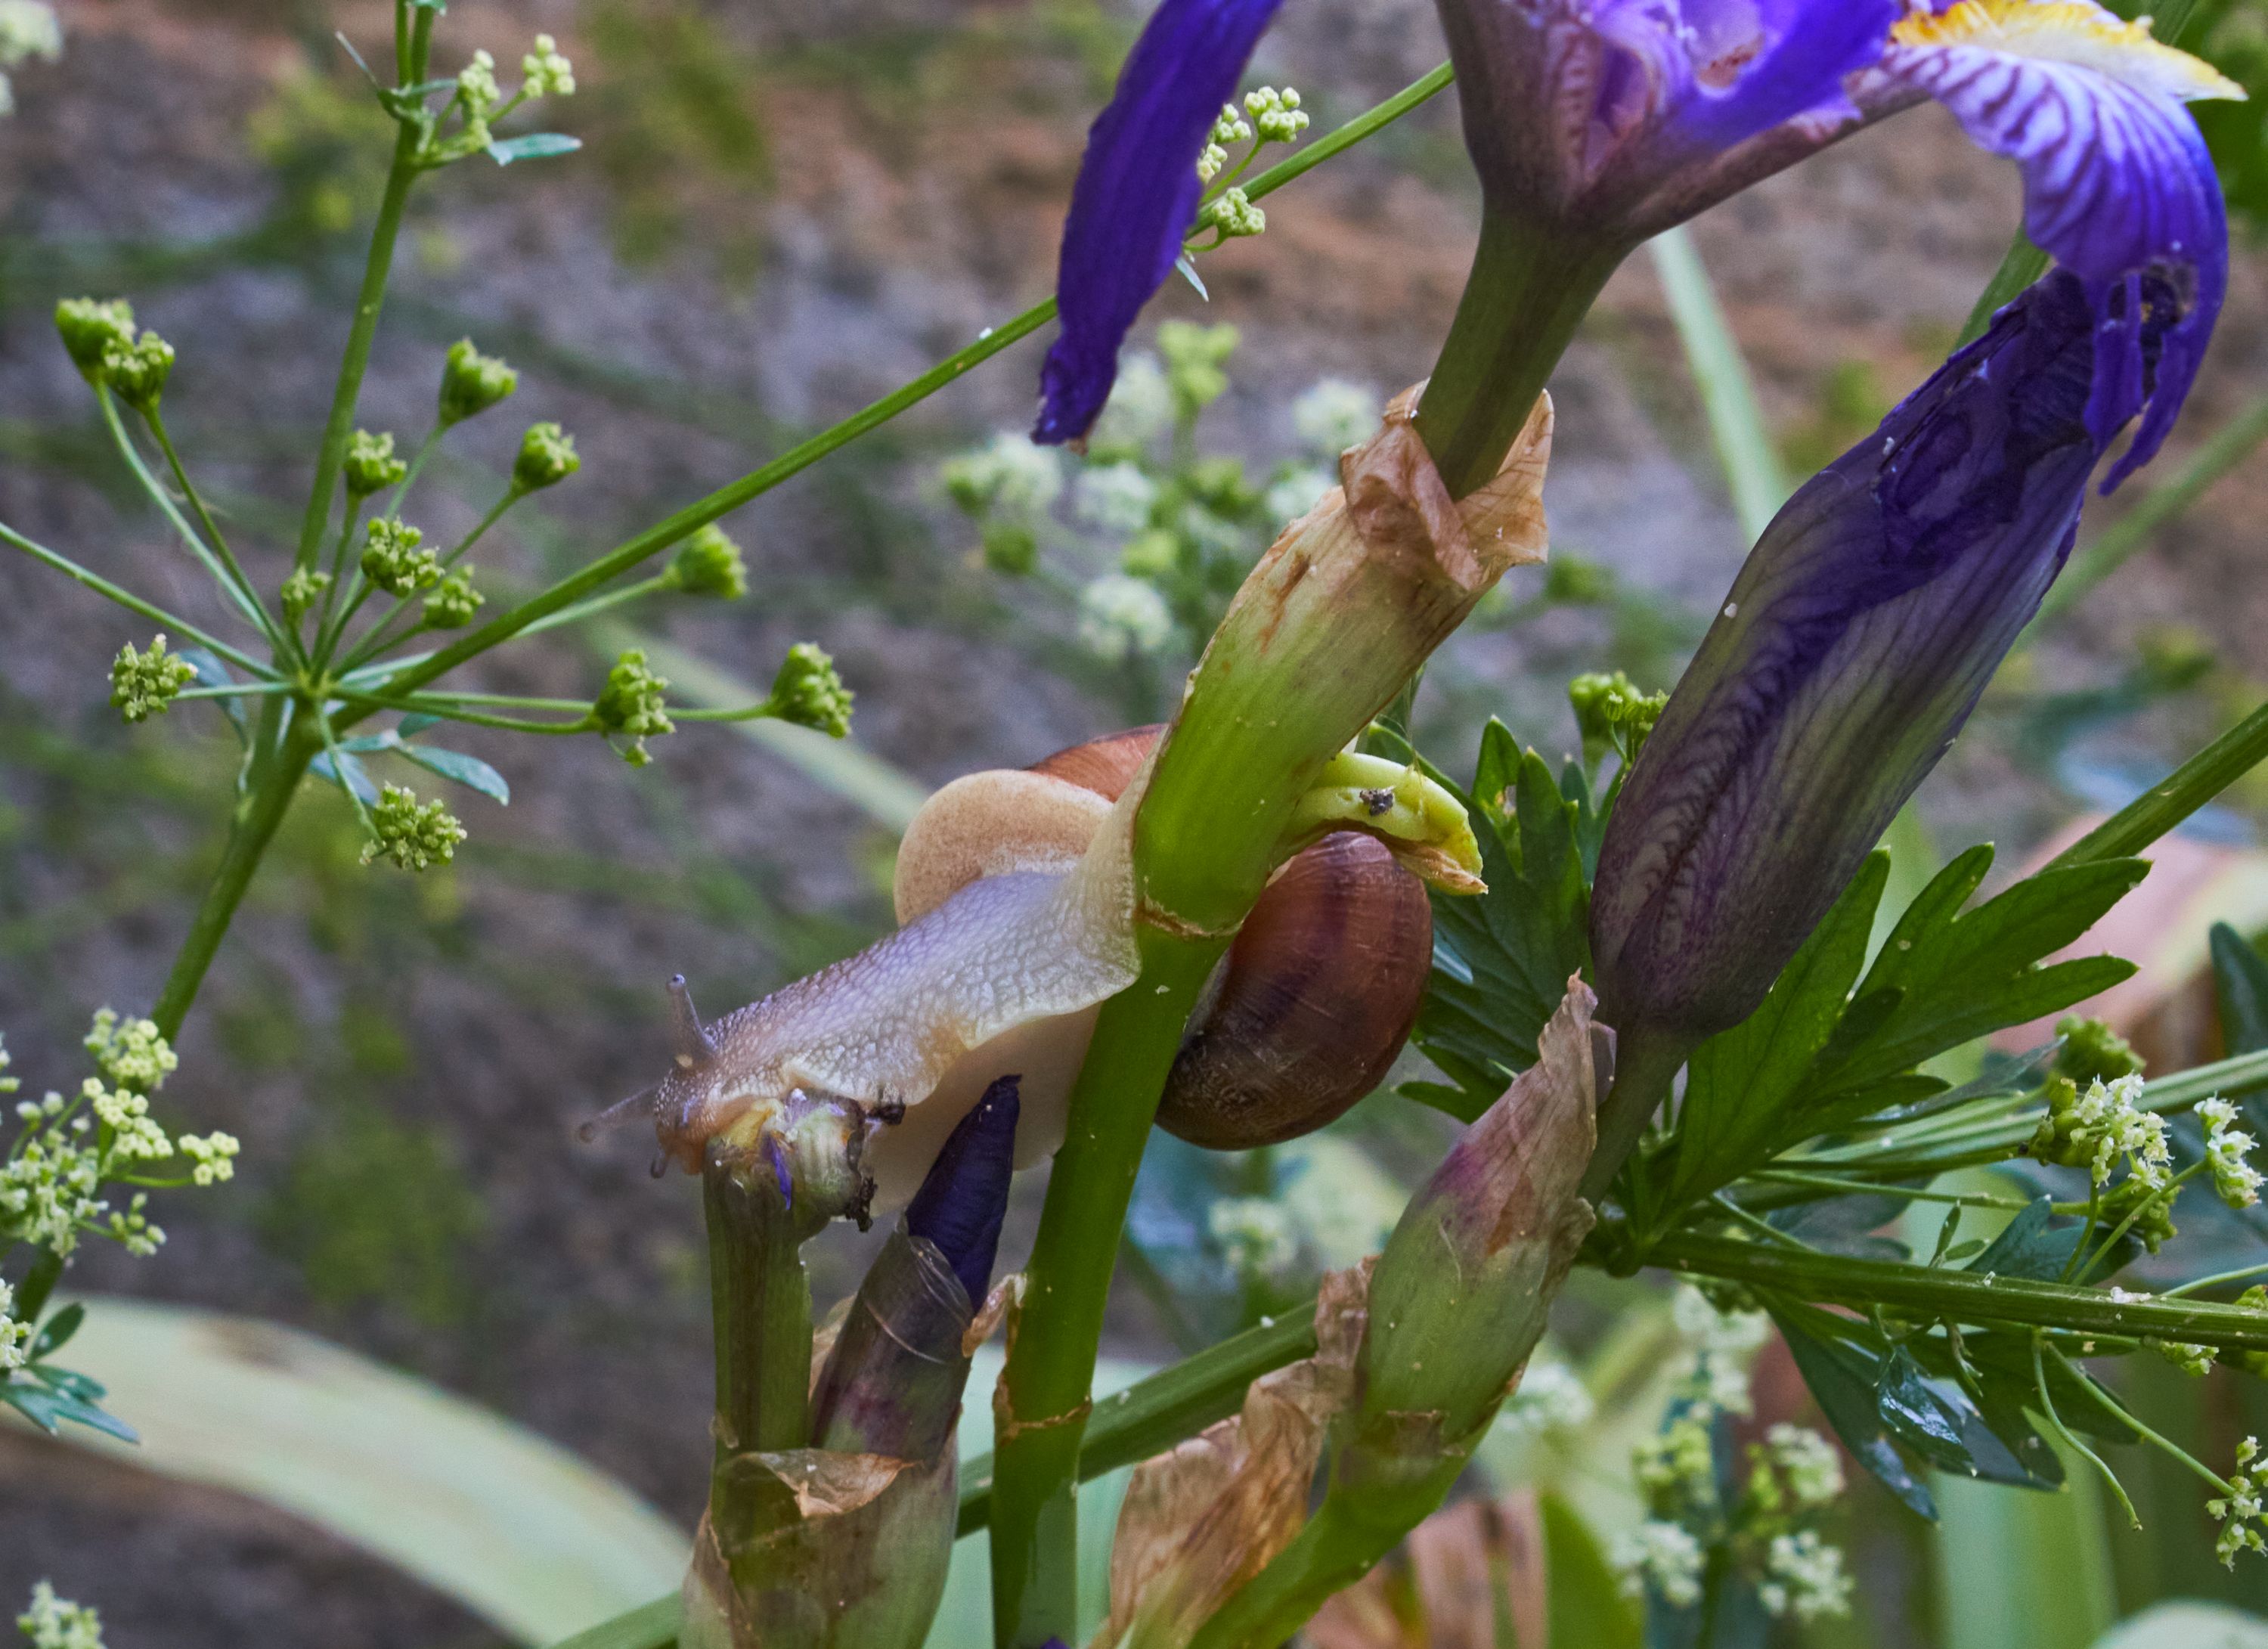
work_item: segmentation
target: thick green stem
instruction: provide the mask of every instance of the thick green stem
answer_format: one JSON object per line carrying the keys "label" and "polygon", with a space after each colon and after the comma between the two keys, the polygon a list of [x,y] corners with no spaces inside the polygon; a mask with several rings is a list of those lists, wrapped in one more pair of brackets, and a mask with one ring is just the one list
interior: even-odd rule
{"label": "thick green stem", "polygon": [[175,1039],[264,855],[291,807],[299,783],[320,745],[302,718],[295,718],[263,761],[255,762],[250,782],[235,803],[223,853],[151,1015],[164,1036]]}
{"label": "thick green stem", "polygon": [[1463,497],[1491,480],[1518,439],[1532,403],[1622,256],[1621,250],[1574,244],[1565,233],[1547,232],[1494,211],[1484,211],[1472,269],[1450,332],[1443,344],[1419,409],[1416,426],[1453,497]]}
{"label": "thick green stem", "polygon": [[1580,1187],[1580,1195],[1594,1204],[1604,1196],[1654,1115],[1669,1095],[1675,1074],[1691,1050],[1691,1044],[1638,1030],[1618,1038],[1613,1083],[1597,1114],[1597,1145]]}
{"label": "thick green stem", "polygon": [[[367,368],[408,197],[419,170],[416,158],[424,134],[416,121],[400,121],[392,161],[384,189],[303,520],[295,560],[297,568],[312,571],[316,562],[354,423],[361,384]],[[400,70],[405,85],[423,77],[435,11],[418,7],[411,27],[408,65]]]}
{"label": "thick green stem", "polygon": [[716,1370],[715,1472],[711,1491],[711,1514],[726,1551],[740,1550],[764,1519],[785,1513],[777,1481],[735,1471],[732,1464],[740,1454],[798,1449],[810,1444],[809,1392],[813,1342],[811,1296],[799,1248],[811,1230],[787,1205],[767,1172],[744,1182],[727,1167],[712,1165],[704,1174]]}

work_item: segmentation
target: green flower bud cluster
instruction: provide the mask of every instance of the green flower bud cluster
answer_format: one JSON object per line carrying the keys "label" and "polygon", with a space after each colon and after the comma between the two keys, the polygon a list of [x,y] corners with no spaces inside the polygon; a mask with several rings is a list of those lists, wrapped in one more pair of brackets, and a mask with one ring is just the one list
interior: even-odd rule
{"label": "green flower bud cluster", "polygon": [[1301,97],[1296,89],[1287,86],[1280,90],[1265,86],[1246,94],[1243,104],[1262,142],[1291,144],[1311,124],[1310,116],[1301,110]]}
{"label": "green flower bud cluster", "polygon": [[610,670],[605,687],[593,704],[591,714],[593,724],[608,735],[627,737],[630,742],[620,749],[625,762],[637,768],[651,762],[644,740],[674,732],[674,725],[666,711],[666,691],[669,683],[649,667],[644,650],[632,649],[622,652]]}
{"label": "green flower bud cluster", "polygon": [[16,1626],[33,1649],[105,1649],[99,1612],[58,1596],[51,1584],[44,1579],[35,1584],[27,1610],[15,1618]]}
{"label": "green flower bud cluster", "polygon": [[521,67],[526,80],[520,95],[524,98],[572,95],[578,88],[571,61],[558,51],[554,36],[541,33],[535,37],[533,50],[523,56]]}
{"label": "green flower bud cluster", "polygon": [[1265,212],[1250,200],[1242,188],[1232,187],[1223,192],[1212,208],[1212,221],[1225,239],[1257,237],[1266,230]]}
{"label": "green flower bud cluster", "polygon": [[105,362],[112,350],[130,347],[136,335],[132,307],[126,300],[97,300],[87,297],[61,300],[55,310],[55,321],[66,351],[84,377],[92,385],[105,382]]}
{"label": "green flower bud cluster", "polygon": [[115,1086],[145,1094],[158,1091],[166,1077],[178,1068],[178,1056],[154,1021],[147,1019],[125,1020],[107,1005],[97,1012],[82,1045],[94,1056],[99,1070]]}
{"label": "green flower bud cluster", "polygon": [[776,718],[840,739],[848,735],[854,695],[843,682],[829,655],[814,644],[801,642],[792,646],[776,676],[769,700]]}
{"label": "green flower bud cluster", "polygon": [[516,392],[518,382],[516,371],[500,358],[482,354],[468,337],[449,346],[439,393],[439,423],[446,428],[491,408]]}
{"label": "green flower bud cluster", "polygon": [[364,847],[360,859],[366,865],[381,857],[402,870],[416,872],[453,861],[455,849],[468,836],[465,829],[440,801],[420,805],[413,791],[387,784],[370,813],[374,836]]}
{"label": "green flower bud cluster", "polygon": [[580,467],[573,440],[557,423],[547,422],[532,425],[525,434],[512,471],[512,488],[523,494],[542,490],[565,480]]}
{"label": "green flower bud cluster", "polygon": [[2238,1446],[2235,1454],[2235,1470],[2225,1484],[2226,1495],[2206,1502],[2207,1513],[2222,1526],[2216,1545],[2216,1556],[2231,1569],[2237,1553],[2246,1550],[2268,1556],[2268,1539],[2264,1539],[2263,1529],[2268,1528],[2268,1460],[2264,1460],[2258,1439],[2248,1435]]}
{"label": "green flower bud cluster", "polygon": [[432,550],[422,548],[423,533],[393,517],[372,520],[366,531],[365,545],[358,563],[364,577],[375,586],[391,596],[404,597],[435,586],[443,576],[438,556]]}
{"label": "green flower bud cluster", "polygon": [[731,600],[742,598],[747,590],[746,562],[740,547],[712,522],[696,530],[678,549],[663,576],[667,586],[688,596]]}
{"label": "green flower bud cluster", "polygon": [[2043,1093],[2048,1108],[2027,1148],[2038,1159],[2063,1166],[2086,1166],[2098,1191],[2108,1184],[2123,1159],[2129,1169],[2131,1182],[2149,1194],[2165,1190],[2170,1180],[2170,1152],[2164,1119],[2138,1108],[2142,1085],[2139,1075],[2124,1075],[2107,1083],[2096,1077],[2081,1091],[2069,1076],[2051,1075]]}
{"label": "green flower bud cluster", "polygon": [[166,636],[155,636],[147,652],[137,650],[131,642],[125,644],[112,665],[112,703],[128,724],[137,724],[166,711],[180,693],[195,680],[196,671],[186,659],[168,653]]}
{"label": "green flower bud cluster", "polygon": [[2059,1042],[2055,1064],[2056,1071],[2080,1085],[2097,1080],[2110,1082],[2143,1072],[2144,1064],[2129,1042],[2101,1020],[2074,1014],[2063,1017],[2055,1027]]}
{"label": "green flower bud cluster", "polygon": [[105,355],[102,370],[104,379],[128,406],[145,416],[156,411],[176,356],[172,345],[154,333],[144,329],[130,345],[114,345]]}
{"label": "green flower bud cluster", "polygon": [[474,586],[471,569],[461,569],[447,575],[426,597],[422,609],[424,627],[434,629],[461,629],[470,624],[485,599]]}
{"label": "green flower bud cluster", "polygon": [[1587,760],[1597,762],[1610,749],[1619,754],[1625,765],[1635,761],[1668,702],[1668,694],[1641,695],[1624,672],[1588,673],[1573,678],[1567,688]]}
{"label": "green flower bud cluster", "polygon": [[279,593],[287,622],[295,627],[305,615],[319,603],[332,583],[332,574],[306,568],[297,568],[283,581]]}
{"label": "green flower bud cluster", "polygon": [[376,434],[357,429],[352,435],[343,463],[344,485],[350,498],[362,498],[401,483],[408,475],[408,463],[394,455],[395,440],[391,433]]}
{"label": "green flower bud cluster", "polygon": [[1156,341],[1166,367],[1167,383],[1177,418],[1187,423],[1204,410],[1228,389],[1227,364],[1241,340],[1237,328],[1228,324],[1209,327],[1176,319],[1160,325]]}

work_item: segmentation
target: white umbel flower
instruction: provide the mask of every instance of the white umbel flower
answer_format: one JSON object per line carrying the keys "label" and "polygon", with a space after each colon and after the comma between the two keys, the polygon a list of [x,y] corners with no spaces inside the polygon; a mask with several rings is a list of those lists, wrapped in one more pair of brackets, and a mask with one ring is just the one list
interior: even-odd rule
{"label": "white umbel flower", "polygon": [[1077,631],[1079,641],[1095,657],[1116,664],[1133,657],[1156,652],[1167,644],[1173,633],[1172,615],[1162,596],[1148,582],[1115,572],[1092,580],[1080,594]]}

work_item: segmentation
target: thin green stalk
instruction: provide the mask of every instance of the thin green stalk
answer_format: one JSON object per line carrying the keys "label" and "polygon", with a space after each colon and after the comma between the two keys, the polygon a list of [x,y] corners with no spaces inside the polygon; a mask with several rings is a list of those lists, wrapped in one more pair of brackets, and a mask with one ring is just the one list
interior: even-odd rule
{"label": "thin green stalk", "polygon": [[280,714],[262,718],[277,725],[276,740],[264,761],[255,760],[251,780],[234,803],[224,850],[151,1016],[167,1039],[176,1039],[211,961],[267,850],[290,809],[299,784],[320,744],[307,734],[304,718],[284,724]]}
{"label": "thin green stalk", "polygon": [[165,458],[177,484],[225,571],[215,575],[225,589],[232,589],[249,604],[252,619],[280,659],[288,658],[296,651],[280,624],[269,613],[188,475],[158,409],[154,404],[145,415],[146,422]]}
{"label": "thin green stalk", "polygon": [[274,669],[187,621],[107,580],[0,523],[0,542],[19,550],[101,595],[174,633],[182,635],[259,679],[276,680]]}
{"label": "thin green stalk", "polygon": [[2067,1374],[2073,1376],[2103,1410],[2117,1421],[2133,1429],[2144,1439],[2183,1464],[2220,1493],[2232,1492],[2229,1483],[2177,1445],[2153,1429],[2102,1390],[2098,1382],[2084,1378],[2083,1373],[2059,1347],[2049,1346],[2048,1350]]}
{"label": "thin green stalk", "polygon": [[402,505],[441,440],[446,427],[438,423],[423,438],[408,467],[403,478],[388,497],[383,513],[397,517]]}
{"label": "thin green stalk", "polygon": [[526,627],[521,635],[528,636],[585,620],[606,611],[670,588],[670,578],[666,572],[644,578],[618,590],[595,596]]}
{"label": "thin green stalk", "polygon": [[1737,519],[1750,543],[1759,539],[1793,490],[1764,418],[1752,376],[1689,230],[1678,225],[1648,243],[1725,473]]}
{"label": "thin green stalk", "polygon": [[2160,1297],[2167,1299],[2189,1296],[2210,1288],[2246,1281],[2268,1274],[2268,1263],[2262,1263],[2207,1276],[2162,1292]]}
{"label": "thin green stalk", "polygon": [[583,718],[569,723],[551,723],[490,715],[462,709],[453,699],[431,696],[375,694],[337,686],[332,689],[338,698],[362,708],[358,713],[342,719],[342,724],[361,719],[364,715],[381,710],[431,715],[468,725],[546,735],[576,735],[593,731],[596,725],[589,719],[586,706]]}
{"label": "thin green stalk", "polygon": [[362,495],[349,493],[342,518],[328,560],[328,582],[324,587],[321,602],[315,611],[314,641],[309,650],[310,657],[320,659],[328,656],[328,638],[332,629],[333,616],[350,579],[359,585],[359,566],[349,563],[348,551],[365,499]]}
{"label": "thin green stalk", "polygon": [[368,837],[376,838],[376,827],[365,804],[350,782],[350,770],[327,715],[318,707],[306,710],[306,718],[313,721],[320,737],[323,748],[331,763],[331,771],[339,789],[344,792],[357,820]]}
{"label": "thin green stalk", "polygon": [[2171,775],[2053,858],[2047,868],[2058,868],[2132,856],[2163,836],[2264,760],[2268,760],[2268,703],[2264,703],[2243,721],[2178,767]]}
{"label": "thin green stalk", "polygon": [[[299,570],[313,569],[355,421],[360,387],[367,368],[408,197],[419,170],[416,159],[423,132],[416,120],[399,119],[397,136],[317,460],[294,561]],[[397,65],[405,85],[424,77],[436,11],[418,6],[410,26],[407,65]]]}
{"label": "thin green stalk", "polygon": [[117,450],[147,497],[153,502],[187,546],[248,621],[264,628],[264,615],[258,604],[256,595],[239,587],[178,509],[173,499],[149,469],[120,416],[115,397],[107,386],[94,386],[99,409]]}
{"label": "thin green stalk", "polygon": [[1957,1194],[1875,1184],[1867,1181],[1775,1168],[1761,1170],[1747,1177],[1752,1181],[1818,1189],[1834,1195],[1885,1196],[1906,1201],[1968,1207],[1988,1207],[2018,1211],[2029,1205],[2024,1199],[1974,1194]]}
{"label": "thin green stalk", "polygon": [[[2045,1336],[2035,1333],[2030,1343],[2036,1392],[2042,1404],[2042,1411],[2056,1436],[2066,1446],[2092,1464],[2110,1487],[2127,1515],[2132,1528],[2141,1528],[2141,1521],[2120,1481],[2106,1462],[2064,1424],[2057,1410],[2046,1376],[2043,1353]],[[2082,1377],[2082,1384],[2093,1384]]]}
{"label": "thin green stalk", "polygon": [[2153,534],[2191,508],[2213,486],[2253,454],[2268,438],[2268,396],[2263,396],[2219,429],[2173,477],[2146,492],[2138,504],[2073,558],[2043,600],[2033,623],[2034,630],[2069,610],[2148,543]]}
{"label": "thin green stalk", "polygon": [[2244,1307],[2193,1299],[2118,1300],[2106,1291],[2021,1278],[1765,1247],[1756,1243],[1681,1232],[1658,1240],[1646,1256],[1648,1263],[1786,1292],[1807,1299],[1882,1307],[1973,1323],[2010,1324],[2137,1339],[2147,1336],[2242,1350],[2268,1349],[2268,1318]]}

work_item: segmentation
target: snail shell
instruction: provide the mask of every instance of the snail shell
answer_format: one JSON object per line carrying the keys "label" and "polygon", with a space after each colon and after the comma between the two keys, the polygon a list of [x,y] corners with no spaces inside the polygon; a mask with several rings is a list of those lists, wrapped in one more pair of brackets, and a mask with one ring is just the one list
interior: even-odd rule
{"label": "snail shell", "polygon": [[[1425,887],[1379,841],[1351,831],[1331,834],[1294,857],[1263,892],[1217,972],[1172,1068],[1159,1112],[1159,1125],[1192,1144],[1218,1150],[1249,1148],[1293,1138],[1332,1122],[1377,1086],[1405,1044],[1422,1001],[1432,955],[1431,910]],[[1116,800],[1147,759],[1162,729],[1149,725],[1058,751],[1027,770]]]}

